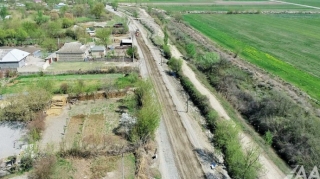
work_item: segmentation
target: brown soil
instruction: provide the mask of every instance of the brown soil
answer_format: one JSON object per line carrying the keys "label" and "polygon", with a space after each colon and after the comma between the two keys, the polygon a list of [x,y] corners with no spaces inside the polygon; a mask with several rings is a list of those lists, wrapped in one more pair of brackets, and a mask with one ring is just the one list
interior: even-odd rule
{"label": "brown soil", "polygon": [[69,122],[68,127],[66,131],[65,138],[65,140],[67,147],[71,147],[74,143],[76,141],[80,140],[81,138],[82,129],[85,118],[85,116],[77,115],[79,116],[75,116],[71,117],[70,121]]}
{"label": "brown soil", "polygon": [[149,49],[146,45],[141,37],[137,38],[140,47],[144,55],[150,77],[155,87],[156,92],[158,95],[158,99],[162,107],[162,117],[167,127],[170,140],[173,147],[175,158],[178,168],[180,177],[185,178],[192,178],[194,179],[199,178],[203,178],[204,174],[198,161],[187,135],[184,127],[181,121],[178,113],[175,109],[172,99],[165,86],[162,78],[151,53]]}

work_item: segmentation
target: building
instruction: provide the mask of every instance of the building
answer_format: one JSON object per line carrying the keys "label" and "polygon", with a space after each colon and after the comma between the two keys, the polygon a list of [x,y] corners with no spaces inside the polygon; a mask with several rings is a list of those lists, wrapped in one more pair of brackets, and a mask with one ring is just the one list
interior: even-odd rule
{"label": "building", "polygon": [[15,49],[0,49],[0,69],[14,69],[19,68],[25,66],[26,58],[30,53],[21,50]]}
{"label": "building", "polygon": [[106,54],[106,48],[103,46],[94,46],[90,48],[90,53],[92,57],[101,57],[101,58],[105,56]]}
{"label": "building", "polygon": [[132,39],[122,39],[120,43],[120,46],[127,45],[133,46],[132,45]]}
{"label": "building", "polygon": [[78,42],[72,42],[70,43],[65,43],[61,49],[59,49],[56,53],[56,57],[57,61],[65,61],[69,62],[76,61],[84,61],[84,60],[86,57],[87,56],[85,52],[86,51],[86,47],[80,43]]}

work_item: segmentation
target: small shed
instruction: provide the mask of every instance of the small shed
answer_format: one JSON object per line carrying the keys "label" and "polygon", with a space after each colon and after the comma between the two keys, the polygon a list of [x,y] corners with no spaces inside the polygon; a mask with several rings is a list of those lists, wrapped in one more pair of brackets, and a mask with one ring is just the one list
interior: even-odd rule
{"label": "small shed", "polygon": [[120,43],[120,46],[128,45],[132,46],[132,39],[122,39]]}
{"label": "small shed", "polygon": [[26,57],[31,53],[29,53],[21,50],[15,49],[0,49],[0,69],[13,69],[25,66]]}

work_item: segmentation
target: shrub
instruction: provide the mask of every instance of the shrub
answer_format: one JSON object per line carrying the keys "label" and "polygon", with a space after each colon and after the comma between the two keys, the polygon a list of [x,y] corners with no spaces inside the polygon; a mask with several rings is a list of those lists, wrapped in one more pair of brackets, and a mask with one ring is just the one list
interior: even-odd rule
{"label": "shrub", "polygon": [[131,58],[136,57],[134,58],[139,59],[139,55],[137,49],[137,47],[135,46],[131,47],[129,47],[126,52],[129,57]]}
{"label": "shrub", "polygon": [[168,62],[168,66],[176,73],[180,72],[180,71],[182,67],[183,61],[181,59],[177,59],[172,57]]}
{"label": "shrub", "polygon": [[69,89],[69,84],[65,83],[62,83],[60,86],[60,91],[59,89],[60,93],[64,94],[67,94]]}
{"label": "shrub", "polygon": [[20,169],[23,171],[28,171],[32,168],[33,164],[33,160],[31,156],[29,155],[25,156],[24,155],[21,159],[20,164],[21,162],[20,167]]}
{"label": "shrub", "polygon": [[29,140],[30,142],[34,142],[40,140],[41,136],[41,132],[45,129],[45,124],[44,119],[45,121],[45,116],[42,112],[38,112],[35,117],[34,117],[32,121],[30,121],[27,125],[27,129],[29,130],[28,134]]}
{"label": "shrub", "polygon": [[50,177],[53,173],[55,164],[56,164],[56,157],[53,155],[50,155],[39,158],[34,165],[34,169],[31,173],[29,177],[32,179],[49,179]]}
{"label": "shrub", "polygon": [[172,56],[170,49],[171,48],[167,45],[163,45],[162,47],[164,55],[165,58],[170,59]]}

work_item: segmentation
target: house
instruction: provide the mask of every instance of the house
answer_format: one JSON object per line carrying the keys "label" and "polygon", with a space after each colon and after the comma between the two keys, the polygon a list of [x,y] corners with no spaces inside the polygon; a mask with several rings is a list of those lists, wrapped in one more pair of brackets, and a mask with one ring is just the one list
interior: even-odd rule
{"label": "house", "polygon": [[15,49],[0,49],[0,69],[14,69],[25,66],[26,57],[31,53],[29,53],[21,50]]}
{"label": "house", "polygon": [[106,48],[103,46],[94,46],[90,48],[90,53],[92,57],[101,57],[101,58],[105,56],[106,54]]}
{"label": "house", "polygon": [[58,4],[56,4],[54,8],[56,9],[60,9],[62,7],[68,5],[66,4],[61,2]]}
{"label": "house", "polygon": [[133,46],[132,45],[132,39],[122,39],[120,43],[120,46],[127,45]]}
{"label": "house", "polygon": [[86,47],[80,43],[78,42],[71,42],[69,43],[65,43],[56,53],[57,62],[58,61],[65,61],[69,62],[76,61],[84,61],[84,60],[86,57],[87,56],[85,52],[86,52]]}
{"label": "house", "polygon": [[40,0],[34,0],[35,3],[42,3],[42,1]]}

